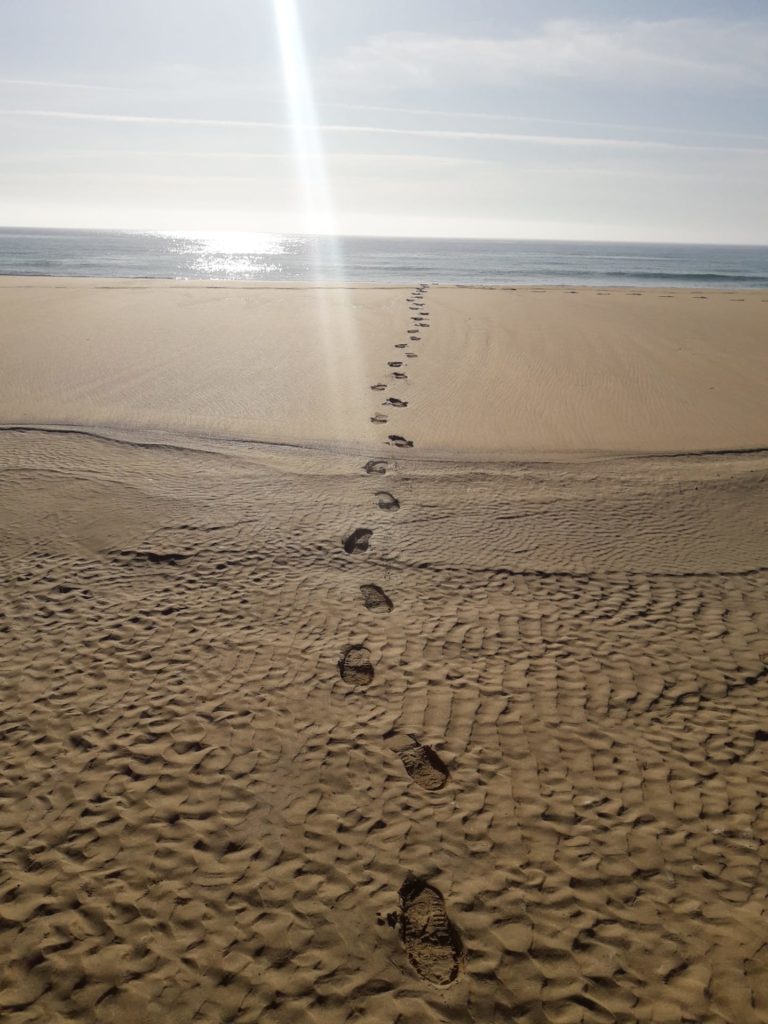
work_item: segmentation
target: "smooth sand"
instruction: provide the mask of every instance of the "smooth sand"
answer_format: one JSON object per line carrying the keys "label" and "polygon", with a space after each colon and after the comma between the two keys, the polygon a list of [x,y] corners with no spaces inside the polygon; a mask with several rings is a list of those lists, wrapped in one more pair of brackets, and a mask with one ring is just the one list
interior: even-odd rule
{"label": "smooth sand", "polygon": [[[10,332],[3,341],[2,420],[46,428],[0,430],[0,679],[0,1012],[15,1022],[264,1022],[268,1024],[621,1022],[762,1024],[768,1018],[766,754],[768,750],[768,461],[762,356],[768,305],[759,293],[688,295],[429,289],[422,300],[430,319],[408,368],[407,408],[379,405],[395,392],[387,368],[413,316],[406,289],[356,289],[333,297],[354,310],[357,358],[318,355],[310,290],[4,281],[0,298]],[[392,430],[414,442],[412,450],[385,445]],[[392,418],[380,427],[368,421],[379,409]]]}
{"label": "smooth sand", "polygon": [[[353,288],[259,287],[240,284],[61,280],[0,278],[0,302],[3,313],[3,373],[0,382],[0,405],[5,423],[50,423],[138,429],[255,440],[364,446],[377,443],[383,431],[369,419],[379,411],[418,437],[420,452],[525,453],[589,451],[617,452],[742,449],[768,446],[765,383],[768,378],[768,293],[431,288],[426,326],[413,322],[427,307],[410,309],[405,288]],[[408,410],[380,408],[381,402],[391,395],[408,402]],[[389,387],[378,399],[368,386],[379,381]],[[410,344],[410,329],[421,336]]]}

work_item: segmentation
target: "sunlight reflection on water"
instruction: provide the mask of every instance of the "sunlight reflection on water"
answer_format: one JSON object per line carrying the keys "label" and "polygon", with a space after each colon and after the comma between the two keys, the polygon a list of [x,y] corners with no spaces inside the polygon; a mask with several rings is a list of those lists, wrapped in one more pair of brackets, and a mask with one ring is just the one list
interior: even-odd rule
{"label": "sunlight reflection on water", "polygon": [[283,269],[283,263],[279,257],[296,251],[298,239],[278,234],[238,232],[218,232],[214,233],[157,233],[169,242],[171,251],[190,263],[196,274],[208,278],[231,279],[257,279],[280,273]]}

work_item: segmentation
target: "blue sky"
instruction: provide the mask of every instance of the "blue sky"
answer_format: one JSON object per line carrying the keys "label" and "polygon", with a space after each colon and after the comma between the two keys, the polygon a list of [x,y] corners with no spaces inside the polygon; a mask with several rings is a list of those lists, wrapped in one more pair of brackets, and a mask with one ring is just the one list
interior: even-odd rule
{"label": "blue sky", "polygon": [[266,231],[338,230],[345,233],[443,236],[616,239],[768,243],[768,10],[763,2],[520,3],[515,0],[389,0],[385,3],[344,0],[67,0],[4,0],[0,65],[0,223],[24,225]]}

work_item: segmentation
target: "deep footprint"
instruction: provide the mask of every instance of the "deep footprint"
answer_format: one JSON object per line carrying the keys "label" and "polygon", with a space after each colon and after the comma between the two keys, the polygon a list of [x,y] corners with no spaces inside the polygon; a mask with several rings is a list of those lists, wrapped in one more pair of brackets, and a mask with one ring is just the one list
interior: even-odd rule
{"label": "deep footprint", "polygon": [[419,977],[436,986],[447,986],[457,979],[462,956],[462,945],[456,930],[447,916],[444,899],[439,890],[422,879],[409,875],[401,887],[399,895],[401,912],[400,916],[402,941],[409,960]]}
{"label": "deep footprint", "polygon": [[383,383],[378,383],[371,386],[370,389],[376,391],[382,391],[386,389],[387,385]]}
{"label": "deep footprint", "polygon": [[392,511],[397,511],[400,507],[400,501],[389,492],[381,491],[375,494],[377,501],[378,507],[383,510]]}
{"label": "deep footprint", "polygon": [[380,460],[370,460],[362,467],[367,474],[374,474],[385,475],[387,470],[387,462]]}
{"label": "deep footprint", "polygon": [[341,678],[346,682],[355,685],[361,685],[372,681],[375,673],[370,661],[370,652],[363,644],[348,646],[344,651],[338,663],[338,667]]}
{"label": "deep footprint", "polygon": [[393,602],[380,587],[374,584],[360,585],[361,594],[366,608],[370,610],[391,612],[393,608]]}
{"label": "deep footprint", "polygon": [[401,408],[407,407],[408,402],[398,398],[394,397],[390,397],[382,404],[396,407]]}
{"label": "deep footprint", "polygon": [[369,542],[373,531],[365,528],[358,528],[342,540],[342,546],[346,553],[359,553],[367,551],[369,546]]}
{"label": "deep footprint", "polygon": [[413,744],[397,751],[409,777],[426,790],[433,791],[443,788],[449,777],[448,769],[432,748],[415,740]]}
{"label": "deep footprint", "polygon": [[397,435],[389,435],[387,443],[400,448],[413,448],[413,441],[405,439],[404,437]]}
{"label": "deep footprint", "polygon": [[370,416],[370,421],[375,424],[383,424],[387,422],[387,417],[382,414],[378,413],[371,417]]}
{"label": "deep footprint", "polygon": [[403,380],[408,379],[406,373],[396,371],[391,374],[394,379]]}
{"label": "deep footprint", "polygon": [[389,361],[387,365],[394,368],[400,367],[403,365],[402,361]]}

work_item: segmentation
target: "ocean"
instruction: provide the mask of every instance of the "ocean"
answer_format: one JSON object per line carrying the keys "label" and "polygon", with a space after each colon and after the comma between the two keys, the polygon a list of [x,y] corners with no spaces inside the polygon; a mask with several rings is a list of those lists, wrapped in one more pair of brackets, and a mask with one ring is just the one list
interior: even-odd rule
{"label": "ocean", "polygon": [[304,282],[309,281],[364,283],[423,282],[472,285],[571,285],[712,288],[768,288],[768,247],[548,241],[507,241],[452,239],[329,237],[242,233],[183,233],[50,229],[0,228],[0,274],[9,275]]}

